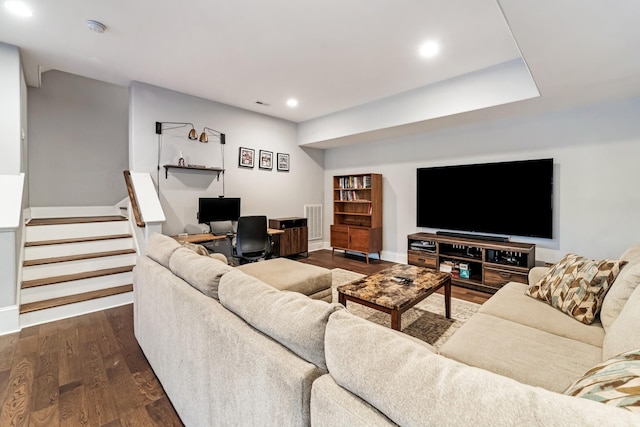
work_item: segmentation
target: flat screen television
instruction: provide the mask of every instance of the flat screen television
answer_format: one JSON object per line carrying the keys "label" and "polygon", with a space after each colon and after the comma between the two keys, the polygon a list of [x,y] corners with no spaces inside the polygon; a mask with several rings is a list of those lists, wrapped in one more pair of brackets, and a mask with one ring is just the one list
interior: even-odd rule
{"label": "flat screen television", "polygon": [[240,216],[241,198],[199,198],[198,223],[208,223],[214,221],[237,221]]}
{"label": "flat screen television", "polygon": [[422,168],[417,168],[417,226],[444,230],[548,238],[552,238],[553,212],[553,159],[532,160]]}

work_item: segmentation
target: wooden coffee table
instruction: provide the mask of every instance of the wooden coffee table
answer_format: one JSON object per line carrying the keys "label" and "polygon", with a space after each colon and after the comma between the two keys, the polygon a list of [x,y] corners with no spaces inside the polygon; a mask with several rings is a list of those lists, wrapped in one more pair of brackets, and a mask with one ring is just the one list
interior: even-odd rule
{"label": "wooden coffee table", "polygon": [[406,311],[439,289],[444,287],[446,318],[450,319],[451,293],[451,274],[430,269],[409,265],[399,264],[359,280],[341,286],[337,288],[340,303],[346,306],[348,300],[387,313],[391,314],[391,329],[401,330],[401,314]]}

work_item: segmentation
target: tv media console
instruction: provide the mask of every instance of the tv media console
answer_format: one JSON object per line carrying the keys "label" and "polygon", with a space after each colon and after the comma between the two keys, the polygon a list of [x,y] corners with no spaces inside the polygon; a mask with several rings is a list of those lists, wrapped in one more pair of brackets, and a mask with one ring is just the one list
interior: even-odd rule
{"label": "tv media console", "polygon": [[527,283],[529,270],[535,265],[535,244],[491,241],[466,237],[455,237],[439,235],[431,233],[416,233],[408,235],[408,264],[431,268],[452,274],[452,284],[485,292],[494,293],[507,283],[511,281]]}

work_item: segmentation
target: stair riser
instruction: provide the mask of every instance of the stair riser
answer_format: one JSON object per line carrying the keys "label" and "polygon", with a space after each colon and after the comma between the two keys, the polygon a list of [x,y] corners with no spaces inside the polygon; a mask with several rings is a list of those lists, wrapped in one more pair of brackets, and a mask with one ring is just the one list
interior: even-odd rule
{"label": "stair riser", "polygon": [[126,266],[135,264],[136,258],[136,254],[128,254],[126,255],[121,255],[64,262],[24,267],[22,271],[22,280],[25,281],[39,279],[49,277],[80,273],[96,270]]}
{"label": "stair riser", "polygon": [[26,233],[25,237],[27,242],[73,238],[91,237],[98,236],[105,236],[117,234],[127,234],[129,231],[129,225],[127,221],[115,221],[111,222],[86,223],[74,224],[48,225],[26,226]]}
{"label": "stair riser", "polygon": [[134,249],[132,238],[124,239],[102,240],[97,241],[73,243],[25,247],[24,260],[30,260],[75,255],[129,249]]}
{"label": "stair riser", "polygon": [[95,216],[104,216],[121,215],[122,213],[119,208],[112,206],[77,206],[73,207],[32,207],[29,209],[31,218],[61,218],[72,217]]}
{"label": "stair riser", "polygon": [[25,313],[20,315],[20,326],[23,328],[44,323],[80,315],[128,304],[133,302],[133,292],[129,292],[120,294],[96,299],[62,306]]}
{"label": "stair riser", "polygon": [[132,272],[117,274],[54,284],[34,287],[21,290],[21,304],[23,304],[77,294],[129,284],[133,283],[133,276]]}

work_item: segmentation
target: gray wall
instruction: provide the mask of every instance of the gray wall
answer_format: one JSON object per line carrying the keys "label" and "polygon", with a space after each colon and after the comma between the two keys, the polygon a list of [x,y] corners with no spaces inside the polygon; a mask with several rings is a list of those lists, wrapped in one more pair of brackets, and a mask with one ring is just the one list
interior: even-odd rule
{"label": "gray wall", "polygon": [[[298,147],[296,140],[296,123],[279,119],[135,81],[130,87],[130,169],[135,172],[148,172],[159,187],[159,196],[166,218],[162,233],[173,235],[183,231],[185,225],[197,222],[196,216],[199,197],[217,197],[223,194],[223,179],[216,180],[215,175],[192,171],[171,170],[166,178],[163,164],[176,164],[181,150],[187,163],[216,167],[222,167],[221,146],[216,137],[211,136],[208,144],[187,140],[188,127],[164,131],[161,139],[155,132],[155,121],[192,122],[199,134],[205,126],[221,131],[227,135],[224,150],[224,194],[228,197],[241,197],[241,215],[266,215],[271,218],[278,217],[303,216],[305,204],[323,204],[324,151]],[[238,167],[239,147],[255,149],[256,163],[253,169]],[[259,170],[257,160],[260,149],[274,152],[274,166],[272,170]],[[277,152],[290,154],[290,172],[277,172],[275,164]],[[162,171],[157,174],[158,163]]]}
{"label": "gray wall", "polygon": [[[325,206],[330,206],[331,175],[358,172],[375,172],[383,174],[383,215],[384,227],[383,258],[406,262],[407,235],[419,231],[434,231],[416,228],[416,168],[433,166],[553,157],[554,161],[554,239],[528,239],[514,236],[512,240],[532,242],[538,244],[537,259],[554,262],[569,251],[591,257],[619,257],[626,248],[640,241],[640,193],[637,188],[640,178],[638,163],[640,156],[640,98],[516,119],[506,119],[456,126],[411,136],[328,150],[325,155]],[[466,209],[472,216],[474,210],[484,207],[464,205],[463,193],[480,184],[433,183],[434,209]],[[325,236],[331,221],[331,212],[329,208],[325,212]],[[520,212],[507,212],[512,216]]]}
{"label": "gray wall", "polygon": [[34,207],[75,206],[106,206],[115,204],[127,196],[122,173],[128,166],[128,93],[127,88],[54,70],[43,73],[41,88],[28,87],[29,145],[29,206]]}

